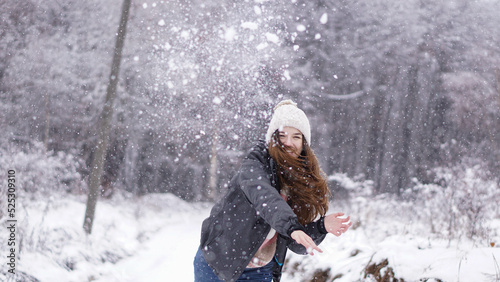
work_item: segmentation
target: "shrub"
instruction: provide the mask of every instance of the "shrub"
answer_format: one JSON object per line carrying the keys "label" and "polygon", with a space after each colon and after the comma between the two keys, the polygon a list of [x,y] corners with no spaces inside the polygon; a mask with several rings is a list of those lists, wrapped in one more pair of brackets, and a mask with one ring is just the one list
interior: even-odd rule
{"label": "shrub", "polygon": [[[28,195],[32,197],[39,196],[48,196],[54,192],[84,190],[85,185],[78,170],[82,165],[82,161],[70,154],[63,152],[44,152],[43,144],[39,142],[34,142],[30,147],[23,149],[13,145],[7,145],[7,148],[0,148],[0,173],[6,174],[10,170],[15,170],[16,197],[24,197]],[[5,206],[7,194],[5,190],[7,186],[3,185],[1,186],[0,204]],[[0,220],[6,208],[2,206],[0,210]]]}
{"label": "shrub", "polygon": [[[432,232],[446,237],[450,239],[465,237],[471,239],[489,239],[492,231],[485,223],[498,215],[498,202],[500,199],[500,192],[497,181],[491,179],[485,170],[481,169],[481,165],[476,165],[469,167],[463,165],[452,168],[439,168],[435,169],[438,184],[426,184],[416,183],[416,186],[409,192],[413,194],[415,205],[414,212],[423,220],[429,223]],[[437,226],[443,226],[447,227],[440,230]]]}

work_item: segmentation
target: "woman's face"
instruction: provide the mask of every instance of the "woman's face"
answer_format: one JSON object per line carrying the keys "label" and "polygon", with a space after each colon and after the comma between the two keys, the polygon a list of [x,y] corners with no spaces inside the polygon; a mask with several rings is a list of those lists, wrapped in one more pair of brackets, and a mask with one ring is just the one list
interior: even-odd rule
{"label": "woman's face", "polygon": [[297,129],[293,127],[290,127],[286,126],[279,130],[279,139],[282,144],[286,146],[286,148],[287,152],[296,157],[297,157],[301,154],[303,145],[303,136],[301,132]]}

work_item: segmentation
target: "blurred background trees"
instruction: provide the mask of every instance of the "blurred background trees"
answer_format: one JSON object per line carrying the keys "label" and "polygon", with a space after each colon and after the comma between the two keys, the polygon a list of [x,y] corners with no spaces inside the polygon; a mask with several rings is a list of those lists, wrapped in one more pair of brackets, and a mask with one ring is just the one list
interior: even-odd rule
{"label": "blurred background trees", "polygon": [[[373,181],[375,193],[399,194],[418,183],[440,183],[434,168],[461,166],[478,167],[491,179],[498,178],[500,159],[500,66],[499,1],[468,1],[319,1],[157,1],[132,1],[103,183],[104,195],[112,194],[113,189],[123,189],[138,195],[153,192],[170,192],[189,200],[213,199],[223,190],[252,142],[263,137],[274,106],[281,99],[292,98],[307,112],[313,126],[312,145],[327,174],[342,172],[350,176]],[[97,141],[97,120],[103,104],[122,1],[56,1],[27,0],[19,2],[0,0],[2,10],[0,26],[0,156],[2,169],[16,155],[18,165],[26,171],[28,166],[19,162],[44,163],[33,159],[50,160],[51,166],[59,169],[71,161],[70,172],[49,173],[69,190],[85,192],[91,157]]]}

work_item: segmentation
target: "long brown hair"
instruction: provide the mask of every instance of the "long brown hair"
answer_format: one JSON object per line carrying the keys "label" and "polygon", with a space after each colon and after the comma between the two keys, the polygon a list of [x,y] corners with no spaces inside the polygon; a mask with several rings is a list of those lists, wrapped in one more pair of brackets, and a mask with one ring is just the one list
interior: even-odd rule
{"label": "long brown hair", "polygon": [[306,224],[315,220],[318,215],[324,216],[328,209],[328,201],[330,194],[324,174],[321,170],[316,156],[303,137],[303,148],[299,157],[295,157],[289,154],[285,145],[280,141],[278,129],[273,134],[269,146],[269,150],[270,156],[277,162],[277,173],[282,189],[288,186],[288,197],[287,202],[297,216],[301,224]]}

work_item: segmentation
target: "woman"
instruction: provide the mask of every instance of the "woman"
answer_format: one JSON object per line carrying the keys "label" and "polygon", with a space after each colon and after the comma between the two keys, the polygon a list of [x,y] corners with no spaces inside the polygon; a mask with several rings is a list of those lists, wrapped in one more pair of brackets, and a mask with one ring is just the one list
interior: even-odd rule
{"label": "woman", "polygon": [[337,213],[326,216],[329,192],[325,178],[322,174],[316,157],[309,146],[311,137],[310,126],[307,116],[290,100],[284,100],[276,106],[266,136],[266,140],[255,145],[244,160],[238,173],[231,180],[227,194],[212,209],[209,217],[202,224],[200,247],[194,259],[195,281],[279,281],[288,248],[296,253],[314,255],[313,250],[323,252],[317,245],[322,242],[328,232],[338,236],[347,231],[351,224],[348,218],[340,218],[343,214]]}

